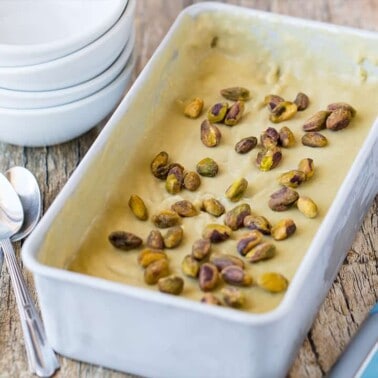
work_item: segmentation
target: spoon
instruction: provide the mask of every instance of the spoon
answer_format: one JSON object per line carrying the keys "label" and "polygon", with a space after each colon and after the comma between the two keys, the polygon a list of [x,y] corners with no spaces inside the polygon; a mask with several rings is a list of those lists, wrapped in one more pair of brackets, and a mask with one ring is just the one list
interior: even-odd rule
{"label": "spoon", "polygon": [[[55,370],[59,368],[59,364],[54,352],[47,341],[42,322],[36,310],[24,280],[20,269],[16,259],[12,245],[9,238],[0,241],[0,246],[2,247],[12,282],[19,311],[21,323],[24,335],[26,349],[30,370],[39,376],[44,377],[51,376]],[[0,174],[0,185],[5,187],[9,186],[12,190],[12,195],[16,195],[24,213],[24,218],[22,224],[17,229],[15,227],[11,236],[12,241],[20,240],[25,237],[30,233],[37,223],[41,213],[41,197],[37,181],[30,171],[22,167],[15,167],[8,170],[6,173],[7,180],[3,184],[4,176]],[[3,234],[0,234],[0,238],[4,239]],[[7,200],[8,196],[3,199]]]}

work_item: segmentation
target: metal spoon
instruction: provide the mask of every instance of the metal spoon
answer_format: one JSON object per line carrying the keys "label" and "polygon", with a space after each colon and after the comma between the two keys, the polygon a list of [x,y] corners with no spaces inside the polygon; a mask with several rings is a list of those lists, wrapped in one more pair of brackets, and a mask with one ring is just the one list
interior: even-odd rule
{"label": "metal spoon", "polygon": [[[19,311],[21,323],[24,335],[25,343],[30,370],[39,376],[44,377],[51,376],[59,367],[59,363],[54,352],[47,341],[42,323],[28,290],[17,262],[11,242],[8,237],[8,239],[0,241],[0,246],[2,247],[12,282]],[[22,206],[24,211],[24,220],[21,227],[13,232],[12,241],[20,240],[25,237],[30,233],[37,223],[41,213],[41,197],[37,181],[30,171],[22,167],[14,167],[6,172],[6,183],[11,187],[13,192]],[[0,186],[3,186],[4,176],[0,175],[1,179]]]}

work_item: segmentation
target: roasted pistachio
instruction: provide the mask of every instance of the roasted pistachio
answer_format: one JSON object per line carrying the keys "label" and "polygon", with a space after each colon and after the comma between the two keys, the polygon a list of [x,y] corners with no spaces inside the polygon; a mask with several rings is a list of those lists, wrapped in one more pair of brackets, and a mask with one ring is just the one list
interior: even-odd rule
{"label": "roasted pistachio", "polygon": [[231,88],[226,88],[221,90],[220,92],[223,97],[229,100],[233,101],[237,101],[239,100],[244,101],[248,101],[250,98],[250,94],[249,90],[243,87],[229,87]]}
{"label": "roasted pistachio", "polygon": [[285,126],[286,127],[282,127],[279,131],[279,145],[285,148],[289,148],[294,146],[296,144],[296,140],[294,135],[292,131],[287,127]]}
{"label": "roasted pistachio", "polygon": [[298,165],[298,170],[302,171],[305,175],[307,181],[308,180],[313,177],[314,173],[314,166],[313,159],[309,158],[305,158],[301,160]]}
{"label": "roasted pistachio", "polygon": [[153,285],[157,283],[160,278],[165,277],[169,275],[169,265],[167,259],[161,259],[156,261],[155,261],[148,265],[145,270],[144,273],[144,278],[145,282],[149,285]]}
{"label": "roasted pistachio", "polygon": [[188,277],[197,278],[199,271],[200,267],[200,263],[191,255],[186,255],[183,260],[181,264],[181,268],[183,273]]}
{"label": "roasted pistachio", "polygon": [[326,121],[331,112],[327,111],[322,110],[317,112],[308,119],[305,122],[302,127],[304,131],[319,131],[326,128]]}
{"label": "roasted pistachio", "polygon": [[316,132],[307,132],[302,138],[302,144],[306,146],[313,147],[325,147],[328,143],[328,141],[326,137],[320,133]]}
{"label": "roasted pistachio", "polygon": [[175,226],[179,224],[180,223],[180,219],[179,215],[175,212],[171,210],[164,210],[154,215],[152,218],[153,223],[159,228],[167,228]]}
{"label": "roasted pistachio", "polygon": [[210,177],[215,177],[217,174],[219,169],[218,165],[213,159],[208,157],[203,159],[197,163],[196,167],[197,171],[201,176]]}
{"label": "roasted pistachio", "polygon": [[243,286],[249,286],[252,284],[253,280],[251,275],[245,271],[240,267],[235,265],[231,265],[229,266],[224,268],[221,272],[221,276],[223,280],[227,283],[232,285]]}
{"label": "roasted pistachio", "polygon": [[260,275],[257,280],[257,284],[264,289],[268,291],[273,293],[277,293],[282,292],[286,290],[288,286],[288,280],[281,274],[273,272],[267,272]]}
{"label": "roasted pistachio", "polygon": [[183,238],[183,231],[182,227],[178,226],[174,226],[174,227],[168,229],[166,233],[163,238],[165,248],[174,248],[178,246],[181,242]]}
{"label": "roasted pistachio", "polygon": [[201,140],[204,145],[208,147],[215,147],[220,143],[221,137],[221,133],[218,127],[210,122],[210,121],[206,119],[202,122],[201,127],[200,134]]}
{"label": "roasted pistachio", "polygon": [[224,120],[224,124],[229,126],[233,126],[235,125],[239,122],[243,115],[245,106],[243,101],[237,101],[230,107],[228,111]]}
{"label": "roasted pistachio", "polygon": [[188,171],[190,172],[186,172],[184,176],[183,186],[187,189],[191,191],[194,191],[198,189],[201,183],[201,181],[200,177],[197,173],[193,171]]}
{"label": "roasted pistachio", "polygon": [[164,259],[167,260],[167,256],[164,251],[160,250],[156,250],[148,248],[141,251],[138,256],[138,264],[145,268],[152,263],[156,261]]}
{"label": "roasted pistachio", "polygon": [[295,222],[291,219],[282,219],[274,225],[273,226],[271,230],[271,235],[274,239],[278,241],[286,239],[292,235],[296,230],[296,226]]}
{"label": "roasted pistachio", "polygon": [[245,203],[235,207],[227,212],[224,219],[224,223],[233,230],[236,230],[242,227],[243,227],[244,218],[249,215],[251,214],[251,209],[249,204]]}
{"label": "roasted pistachio", "polygon": [[356,115],[356,111],[352,106],[347,103],[343,102],[337,102],[339,103],[334,103],[330,104],[327,106],[327,110],[333,112],[339,109],[343,109],[348,110],[351,112],[352,117],[354,117]]}
{"label": "roasted pistachio", "polygon": [[143,220],[147,220],[148,218],[148,212],[144,202],[141,197],[135,194],[132,194],[129,199],[128,204],[132,212],[138,219]]}
{"label": "roasted pistachio", "polygon": [[267,95],[264,99],[264,106],[265,104],[268,108],[270,112],[280,103],[285,101],[283,98],[277,95],[274,95],[270,94],[272,95]]}
{"label": "roasted pistachio", "polygon": [[245,154],[247,153],[256,147],[257,143],[258,142],[256,137],[252,136],[251,137],[247,137],[242,139],[238,142],[236,143],[235,147],[235,151],[240,154]]}
{"label": "roasted pistachio", "polygon": [[171,207],[172,210],[182,217],[192,217],[197,215],[198,214],[197,210],[193,204],[190,201],[186,200],[182,200],[174,203]]}
{"label": "roasted pistachio", "polygon": [[284,101],[279,103],[278,102],[277,106],[272,109],[271,114],[269,118],[271,122],[275,123],[279,123],[290,119],[297,113],[297,106],[294,102]]}
{"label": "roasted pistachio", "polygon": [[202,111],[204,103],[203,99],[196,97],[187,104],[184,110],[184,115],[190,118],[192,118],[194,119],[199,117]]}
{"label": "roasted pistachio", "polygon": [[184,285],[184,280],[180,277],[175,275],[171,275],[171,276],[160,278],[158,281],[158,287],[161,292],[169,294],[178,295],[183,291]]}
{"label": "roasted pistachio", "polygon": [[256,230],[252,230],[252,231],[247,234],[246,234],[240,238],[237,244],[237,249],[240,254],[244,256],[251,250],[255,247],[262,242],[263,236],[260,232]]}
{"label": "roasted pistachio", "polygon": [[210,255],[211,247],[211,241],[208,239],[198,239],[193,243],[192,248],[192,256],[197,260],[202,260],[206,258]]}
{"label": "roasted pistachio", "polygon": [[265,148],[259,151],[259,152],[256,159],[256,163],[258,167],[261,171],[268,171],[275,168],[278,165],[282,158],[282,154],[280,148],[273,146],[269,148]]}
{"label": "roasted pistachio", "polygon": [[226,190],[225,194],[228,199],[233,202],[236,202],[240,200],[244,194],[247,189],[248,185],[248,181],[244,178],[239,178],[230,185]]}
{"label": "roasted pistachio", "polygon": [[209,293],[205,293],[201,300],[202,303],[204,303],[208,304],[221,306],[222,304],[222,303],[214,294],[207,292]]}
{"label": "roasted pistachio", "polygon": [[228,103],[226,102],[215,103],[212,107],[210,107],[207,113],[207,117],[209,121],[215,123],[222,122],[224,119],[226,115],[228,108]]}
{"label": "roasted pistachio", "polygon": [[231,287],[226,287],[222,289],[222,293],[223,299],[226,304],[231,307],[238,308],[242,307],[245,303],[245,297],[243,293],[239,290],[237,288]]}
{"label": "roasted pistachio", "polygon": [[344,108],[340,108],[333,111],[332,112],[327,119],[326,124],[327,129],[329,129],[333,131],[338,131],[345,128],[349,125],[352,118],[352,114],[350,110]]}
{"label": "roasted pistachio", "polygon": [[156,249],[163,249],[164,247],[164,243],[162,235],[160,231],[158,230],[151,230],[147,238],[146,244],[149,248]]}
{"label": "roasted pistachio", "polygon": [[294,101],[294,102],[297,106],[298,111],[302,111],[306,109],[309,105],[310,101],[309,102],[309,97],[305,94],[301,92],[299,92],[296,97]]}
{"label": "roasted pistachio", "polygon": [[243,269],[244,267],[244,262],[239,258],[233,255],[228,254],[216,253],[211,253],[209,261],[217,267],[219,271],[221,271],[225,268],[232,265],[233,266],[237,266]]}
{"label": "roasted pistachio", "polygon": [[169,163],[168,165],[169,157],[168,152],[162,151],[155,156],[150,165],[151,171],[155,177],[159,178],[160,179],[166,179],[168,172]]}
{"label": "roasted pistachio", "polygon": [[166,184],[165,186],[168,193],[172,194],[176,194],[180,192],[183,186],[184,178],[184,171],[183,167],[177,164],[174,165],[174,166],[170,168],[166,179]]}
{"label": "roasted pistachio", "polygon": [[249,251],[245,256],[248,262],[253,263],[254,263],[274,257],[275,253],[275,247],[273,244],[266,242],[259,244]]}
{"label": "roasted pistachio", "polygon": [[203,238],[208,239],[212,242],[214,243],[218,243],[227,240],[230,236],[232,232],[232,231],[229,227],[225,225],[215,224],[208,224],[204,229],[202,235]]}
{"label": "roasted pistachio", "polygon": [[210,263],[205,263],[201,265],[199,273],[199,285],[202,291],[210,291],[214,289],[218,285],[219,281],[219,275],[218,270],[216,266]]}
{"label": "roasted pistachio", "polygon": [[266,148],[274,147],[278,145],[279,141],[279,135],[278,131],[274,128],[272,127],[268,127],[260,136],[260,141],[262,146]]}
{"label": "roasted pistachio", "polygon": [[265,217],[257,215],[249,215],[245,217],[243,222],[244,226],[251,230],[256,230],[260,232],[265,235],[270,235],[271,229],[271,225],[270,223]]}
{"label": "roasted pistachio", "polygon": [[292,188],[296,188],[300,185],[306,180],[306,176],[305,173],[299,170],[291,170],[280,175],[278,179],[279,184],[283,186],[287,186]]}
{"label": "roasted pistachio", "polygon": [[225,209],[221,202],[214,198],[207,198],[203,200],[202,205],[202,209],[206,212],[216,217],[218,217],[225,213]]}
{"label": "roasted pistachio", "polygon": [[300,196],[297,202],[297,206],[299,211],[307,217],[310,218],[314,218],[316,217],[318,213],[318,209],[316,204],[311,198],[304,196]]}
{"label": "roasted pistachio", "polygon": [[116,248],[124,251],[134,249],[139,247],[142,243],[143,242],[141,238],[132,233],[123,231],[114,231],[109,234],[108,239],[111,244]]}
{"label": "roasted pistachio", "polygon": [[270,208],[274,211],[283,211],[287,210],[296,202],[299,197],[298,193],[292,189],[288,187],[284,187],[279,190],[273,193],[270,197],[269,203],[268,203]]}

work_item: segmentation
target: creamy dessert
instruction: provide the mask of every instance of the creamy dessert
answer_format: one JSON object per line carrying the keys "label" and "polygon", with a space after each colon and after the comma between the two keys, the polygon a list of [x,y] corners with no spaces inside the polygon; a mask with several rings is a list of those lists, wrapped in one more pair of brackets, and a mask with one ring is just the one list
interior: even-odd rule
{"label": "creamy dessert", "polygon": [[[246,32],[249,26],[241,19],[236,28],[229,28],[233,21],[221,21],[215,16],[204,15],[193,21],[193,32],[179,48],[164,79],[164,88],[159,88],[153,108],[143,109],[143,100],[135,111],[147,112],[147,125],[142,136],[138,138],[116,188],[109,188],[109,196],[79,243],[77,251],[67,266],[69,270],[149,289],[165,291],[166,286],[175,288],[183,297],[198,301],[216,302],[209,292],[225,305],[235,292],[221,292],[227,287],[236,287],[245,298],[241,309],[257,313],[272,310],[279,304],[324,217],[365,139],[376,116],[375,99],[378,78],[370,77],[361,64],[370,56],[356,56],[355,71],[338,73],[335,69],[328,71],[328,62],[304,46],[298,45],[290,33],[282,30],[277,50],[265,47],[261,35]],[[249,206],[252,214],[266,218],[273,227],[293,230],[290,220],[296,226],[288,237],[282,239],[263,234],[261,242],[274,245],[274,254],[268,247],[265,252],[271,257],[260,261],[251,261],[241,254],[240,240],[254,232],[244,226],[231,232],[228,239],[218,243],[211,242],[210,253],[204,259],[196,258],[211,273],[214,261],[210,257],[221,253],[231,255],[243,261],[245,275],[242,286],[231,285],[226,274],[220,273],[219,283],[209,290],[189,275],[183,264],[199,239],[212,239],[206,231],[210,224],[224,225],[227,213],[239,205]],[[171,210],[181,201],[187,201],[194,206],[194,216],[178,217],[177,225],[181,226],[182,236],[179,245],[164,249],[165,258],[160,259],[160,268],[165,274],[181,277],[183,281],[174,278],[152,286],[144,274],[149,264],[142,266],[144,248],[152,232],[158,230],[168,240],[171,228],[161,229],[155,217],[163,211]],[[215,175],[200,175],[200,185],[192,191],[181,186],[179,191],[168,189],[167,178],[160,180],[151,173],[151,163],[162,150],[168,152],[170,163],[178,163],[191,172],[199,171],[197,165],[204,159],[209,158],[216,162],[218,169]],[[234,126],[212,120],[201,127],[208,118],[207,112],[214,104],[228,102],[230,108],[236,101],[226,99],[221,91],[233,87],[246,88],[249,92],[242,116]],[[311,117],[322,117],[318,112],[327,111],[327,105],[341,102],[348,103],[357,111],[347,127],[338,131],[310,129]],[[293,134],[296,142],[286,146],[278,145],[283,157],[273,167],[265,168],[264,154],[258,158],[264,144],[262,136],[272,126],[278,131],[286,126]],[[270,197],[292,178],[286,174],[294,170],[304,172],[303,164],[312,160],[314,167],[313,177],[301,179],[300,185],[294,189],[299,195],[285,211],[278,211]],[[299,92],[309,97],[309,106],[278,123],[272,122],[272,113],[267,106],[266,96],[274,94],[293,104]],[[136,236],[135,248],[125,251],[116,247],[118,231],[131,233]],[[280,290],[266,290],[261,280],[265,273],[275,273],[281,277]],[[226,212],[218,217],[205,209],[204,200],[220,201]],[[191,118],[187,107],[196,98],[204,101],[203,109]],[[313,135],[307,136],[312,132],[320,132],[326,140]],[[147,209],[141,212],[140,199]],[[213,129],[212,124],[216,126],[221,135]],[[194,103],[195,114],[199,105]],[[108,239],[113,233],[113,243]]]}

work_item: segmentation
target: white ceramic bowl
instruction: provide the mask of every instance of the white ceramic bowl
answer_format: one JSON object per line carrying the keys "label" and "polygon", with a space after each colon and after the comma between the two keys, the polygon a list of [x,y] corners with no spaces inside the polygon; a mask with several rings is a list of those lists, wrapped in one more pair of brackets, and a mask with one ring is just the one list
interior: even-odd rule
{"label": "white ceramic bowl", "polygon": [[21,110],[0,108],[0,140],[11,144],[35,147],[57,144],[70,140],[84,133],[101,121],[115,106],[121,98],[131,78],[135,60],[134,54],[120,74],[107,86],[92,95],[78,101],[63,105],[49,108]]}
{"label": "white ceramic bowl", "polygon": [[130,0],[128,5],[119,19],[114,26],[94,42],[71,54],[55,60],[36,65],[17,67],[0,67],[0,87],[8,89],[31,91],[41,91],[54,90],[76,85],[93,78],[102,72],[112,64],[120,53],[131,31],[134,18],[135,0]]}
{"label": "white ceramic bowl", "polygon": [[20,66],[31,65],[49,61],[61,57],[79,49],[95,40],[108,30],[116,22],[126,6],[128,0],[100,0],[92,1],[78,0],[74,1],[58,0],[53,1],[47,0],[19,0],[15,1],[4,0],[0,1],[0,13],[1,17],[0,28],[0,66]]}
{"label": "white ceramic bowl", "polygon": [[78,85],[53,91],[19,91],[4,89],[0,88],[0,104],[2,108],[21,109],[33,109],[57,106],[73,102],[88,96],[100,90],[110,83],[123,69],[133,50],[135,42],[135,32],[133,31],[122,52],[115,62],[106,70],[94,78]]}

